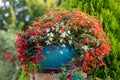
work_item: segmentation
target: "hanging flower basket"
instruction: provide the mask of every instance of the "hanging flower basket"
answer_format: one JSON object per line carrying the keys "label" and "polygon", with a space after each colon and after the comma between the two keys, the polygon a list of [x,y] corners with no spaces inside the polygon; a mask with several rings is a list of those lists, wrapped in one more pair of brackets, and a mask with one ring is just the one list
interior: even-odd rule
{"label": "hanging flower basket", "polygon": [[[76,58],[74,63],[77,67],[78,70],[82,70],[88,74],[92,73],[91,72],[91,67],[96,68],[96,66],[104,66],[105,64],[103,58],[104,60],[105,55],[109,53],[110,49],[110,43],[108,39],[108,37],[103,30],[102,24],[100,24],[99,20],[95,17],[89,15],[85,13],[80,10],[74,9],[70,11],[68,11],[60,9],[54,9],[56,10],[50,9],[52,10],[47,10],[45,15],[43,17],[39,18],[38,17],[31,26],[24,32],[18,32],[18,37],[16,40],[16,47],[18,51],[18,59],[20,63],[20,65],[24,65],[26,69],[26,67],[28,67],[31,62],[35,64],[39,64],[41,67],[42,68],[60,68],[62,64],[66,64],[70,59],[76,55]],[[30,70],[24,70],[27,72]]]}

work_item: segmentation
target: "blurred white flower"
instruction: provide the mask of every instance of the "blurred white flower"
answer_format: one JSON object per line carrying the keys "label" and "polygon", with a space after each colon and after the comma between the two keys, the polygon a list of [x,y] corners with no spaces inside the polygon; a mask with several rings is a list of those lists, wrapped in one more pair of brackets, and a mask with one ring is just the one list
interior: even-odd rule
{"label": "blurred white flower", "polygon": [[55,30],[54,26],[53,28],[52,26],[52,30]]}
{"label": "blurred white flower", "polygon": [[65,38],[65,36],[69,35],[65,32],[64,32],[59,36]]}
{"label": "blurred white flower", "polygon": [[64,51],[60,50],[60,54],[63,54],[63,52]]}
{"label": "blurred white flower", "polygon": [[56,28],[56,32],[60,31],[59,30],[59,28]]}
{"label": "blurred white flower", "polygon": [[70,30],[68,30],[68,34],[71,34]]}
{"label": "blurred white flower", "polygon": [[83,48],[86,52],[88,50],[88,46],[84,45],[86,46],[82,46],[82,50]]}
{"label": "blurred white flower", "polygon": [[52,41],[54,39],[51,37],[49,37],[49,40]]}
{"label": "blurred white flower", "polygon": [[59,23],[55,23],[57,24],[55,25],[57,28],[60,27]]}
{"label": "blurred white flower", "polygon": [[51,32],[52,33],[48,33],[47,36],[50,37],[54,37],[54,34]]}
{"label": "blurred white flower", "polygon": [[47,35],[48,36],[50,36],[49,32]]}
{"label": "blurred white flower", "polygon": [[60,39],[61,44],[63,41],[63,39]]}
{"label": "blurred white flower", "polygon": [[48,45],[51,44],[49,40],[48,40],[44,42]]}
{"label": "blurred white flower", "polygon": [[54,37],[54,35],[51,31],[50,36],[53,37]]}
{"label": "blurred white flower", "polygon": [[69,45],[71,45],[73,43],[72,40],[69,40]]}
{"label": "blurred white flower", "polygon": [[47,33],[50,32],[50,28],[47,28],[46,31]]}
{"label": "blurred white flower", "polygon": [[65,44],[62,44],[62,47],[65,47]]}

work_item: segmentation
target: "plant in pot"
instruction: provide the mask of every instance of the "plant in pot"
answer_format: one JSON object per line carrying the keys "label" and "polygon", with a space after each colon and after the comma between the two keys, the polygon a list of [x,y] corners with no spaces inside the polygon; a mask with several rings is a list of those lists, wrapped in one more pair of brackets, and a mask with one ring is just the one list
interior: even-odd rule
{"label": "plant in pot", "polygon": [[[76,66],[75,62],[76,62],[75,58],[72,58],[67,64],[63,65],[62,69],[61,67],[61,72],[57,74],[59,75],[57,77],[61,80],[69,80],[67,79],[74,80],[86,80],[88,78],[86,73],[84,72],[82,71],[84,70],[78,70],[80,69]],[[91,79],[90,77],[89,80]],[[54,74],[53,75],[54,77]]]}
{"label": "plant in pot", "polygon": [[106,54],[108,54],[110,50],[110,43],[108,39],[108,37],[103,30],[102,25],[97,18],[89,15],[85,13],[80,10],[74,9],[70,11],[68,11],[60,9],[49,9],[51,10],[47,10],[46,13],[43,17],[39,18],[37,18],[34,22],[26,31],[22,32],[18,32],[18,37],[16,40],[16,46],[18,53],[18,59],[20,63],[20,65],[24,65],[25,67],[25,71],[28,72],[30,71],[26,68],[32,63],[37,64],[39,64],[41,69],[46,72],[47,71],[53,71],[58,72],[59,68],[60,70],[63,64],[64,65],[68,63],[74,56],[75,60],[74,64],[80,69],[77,70],[82,70],[88,74],[92,73],[91,72],[91,67],[92,67],[96,68],[97,64],[99,66],[104,66],[105,64],[103,60]]}

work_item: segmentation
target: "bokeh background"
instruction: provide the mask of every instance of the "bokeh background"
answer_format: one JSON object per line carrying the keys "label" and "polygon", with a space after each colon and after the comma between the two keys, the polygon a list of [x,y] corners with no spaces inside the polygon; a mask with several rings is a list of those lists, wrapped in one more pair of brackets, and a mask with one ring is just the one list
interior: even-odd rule
{"label": "bokeh background", "polygon": [[15,42],[17,31],[21,30],[23,31],[30,26],[31,23],[38,17],[44,15],[46,9],[53,8],[63,8],[69,10],[73,8],[78,8],[91,15],[99,18],[104,27],[104,31],[106,32],[110,39],[112,49],[109,56],[106,56],[105,60],[106,64],[106,66],[101,68],[99,67],[95,68],[97,69],[92,69],[92,74],[94,78],[98,80],[102,80],[106,78],[112,80],[120,80],[120,0],[0,0],[0,80],[29,80],[29,77],[24,77],[24,72],[22,71],[22,67],[19,67],[17,64],[17,59],[16,57],[17,53],[15,47]]}

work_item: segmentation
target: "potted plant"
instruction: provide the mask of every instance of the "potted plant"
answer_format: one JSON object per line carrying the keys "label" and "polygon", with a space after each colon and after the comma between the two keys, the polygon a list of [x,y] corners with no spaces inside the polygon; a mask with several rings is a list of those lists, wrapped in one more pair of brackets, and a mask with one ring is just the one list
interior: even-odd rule
{"label": "potted plant", "polygon": [[91,69],[89,68],[94,67],[94,69],[97,65],[102,66],[106,65],[105,64],[103,60],[106,54],[108,54],[110,50],[110,43],[108,39],[108,37],[103,30],[102,24],[100,24],[99,20],[95,17],[89,15],[85,13],[80,10],[74,9],[70,11],[68,11],[60,9],[49,9],[51,10],[47,10],[45,15],[43,17],[39,18],[38,17],[31,26],[24,32],[18,32],[18,37],[16,40],[16,46],[18,53],[18,57],[20,64],[25,66],[25,71],[28,72],[28,69],[26,68],[31,62],[35,64],[40,64],[41,68],[53,69],[59,69],[63,64],[67,64],[73,56],[76,59],[74,63],[77,67],[78,68],[89,74],[91,73]]}
{"label": "potted plant", "polygon": [[[57,74],[59,75],[57,77],[61,80],[69,80],[67,79],[72,80],[86,80],[88,78],[86,73],[84,72],[82,71],[84,70],[79,70],[79,69],[75,64],[76,61],[75,58],[72,58],[70,62],[69,62],[61,68],[61,72]],[[91,80],[91,78],[88,79]]]}

